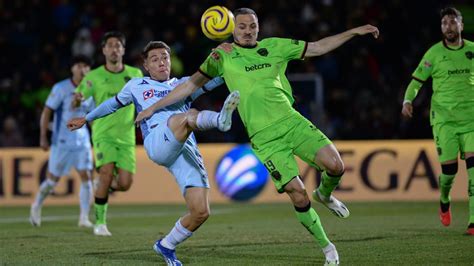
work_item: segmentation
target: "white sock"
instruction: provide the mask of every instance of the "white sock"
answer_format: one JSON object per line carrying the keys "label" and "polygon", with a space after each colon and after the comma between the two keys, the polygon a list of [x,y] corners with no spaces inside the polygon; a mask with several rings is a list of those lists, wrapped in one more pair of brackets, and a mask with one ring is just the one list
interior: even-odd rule
{"label": "white sock", "polygon": [[43,202],[47,196],[48,196],[54,187],[56,186],[57,182],[55,182],[49,179],[45,179],[41,184],[35,200],[34,205],[38,206],[42,206]]}
{"label": "white sock", "polygon": [[204,110],[198,113],[196,121],[197,128],[202,131],[211,129],[216,128],[217,128],[218,124],[218,118],[219,114],[220,113],[212,111]]}
{"label": "white sock", "polygon": [[80,217],[87,217],[88,219],[89,214],[91,198],[92,194],[92,182],[90,180],[81,182],[80,193],[79,195],[80,199]]}
{"label": "white sock", "polygon": [[168,235],[165,236],[161,241],[161,245],[165,247],[166,248],[174,250],[178,244],[179,244],[183,242],[187,239],[192,236],[193,233],[181,225],[180,220],[178,220],[173,228]]}
{"label": "white sock", "polygon": [[327,261],[339,261],[339,258],[335,245],[331,243],[330,242],[327,246],[322,249]]}

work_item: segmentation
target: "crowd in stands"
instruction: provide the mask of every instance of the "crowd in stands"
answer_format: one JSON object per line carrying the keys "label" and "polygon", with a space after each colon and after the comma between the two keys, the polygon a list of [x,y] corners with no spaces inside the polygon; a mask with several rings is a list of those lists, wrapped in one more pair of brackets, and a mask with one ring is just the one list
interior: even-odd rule
{"label": "crowd in stands", "polygon": [[[312,41],[344,31],[350,28],[369,23],[380,28],[380,37],[376,40],[368,36],[356,38],[334,51],[322,57],[290,62],[288,73],[317,73],[322,76],[324,84],[324,110],[308,116],[317,118],[318,125],[332,140],[431,138],[428,114],[431,91],[430,83],[426,85],[414,104],[415,111],[414,118],[409,121],[402,119],[400,113],[404,91],[411,78],[411,74],[427,49],[441,39],[439,11],[448,2],[406,1],[393,0],[381,1],[363,0],[359,1],[345,0],[291,1],[284,0],[264,1],[240,1],[228,0],[217,3],[232,9],[245,6],[256,10],[260,23],[260,39],[267,37],[284,37]],[[142,63],[140,52],[149,40],[163,40],[172,47],[172,72],[174,76],[192,75],[217,43],[205,38],[200,29],[200,17],[204,10],[218,2],[202,0],[195,1],[179,0],[170,1],[124,0],[71,1],[65,0],[3,1],[0,10],[0,49],[2,53],[0,60],[0,146],[38,146],[40,114],[47,96],[53,84],[70,76],[69,61],[73,55],[82,54],[93,58],[95,68],[104,62],[100,41],[104,32],[111,30],[121,30],[127,37],[125,64],[141,67]],[[247,142],[246,132],[237,116],[233,129],[225,134],[215,131],[197,134],[199,142]],[[228,92],[224,87],[202,97],[194,104],[196,108],[218,110]],[[456,7],[462,9],[470,1],[457,1]],[[465,32],[464,37],[472,40],[473,33]],[[309,108],[301,103],[297,108],[303,111]],[[299,94],[295,93],[297,106],[299,102]]]}

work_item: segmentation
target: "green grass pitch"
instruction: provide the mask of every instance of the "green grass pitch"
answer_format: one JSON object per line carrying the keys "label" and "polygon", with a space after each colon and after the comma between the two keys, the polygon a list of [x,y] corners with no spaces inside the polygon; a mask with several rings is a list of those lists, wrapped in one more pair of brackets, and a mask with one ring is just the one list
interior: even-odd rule
{"label": "green grass pitch", "polygon": [[[112,237],[95,237],[89,229],[81,229],[77,227],[78,206],[44,206],[42,227],[34,228],[28,223],[29,207],[0,207],[0,265],[165,265],[152,249],[154,241],[168,232],[177,219],[185,210],[184,205],[118,205],[110,204],[108,222]],[[352,215],[347,219],[337,218],[319,204],[313,203],[330,238],[337,247],[342,265],[474,265],[474,236],[465,235],[468,207],[466,202],[454,202],[452,206],[453,212],[453,223],[447,229],[441,225],[437,216],[437,202],[373,203],[347,203]],[[177,249],[177,256],[186,265],[323,265],[324,256],[304,227],[297,220],[290,203],[280,204],[242,204],[212,205],[212,216],[192,237]]]}

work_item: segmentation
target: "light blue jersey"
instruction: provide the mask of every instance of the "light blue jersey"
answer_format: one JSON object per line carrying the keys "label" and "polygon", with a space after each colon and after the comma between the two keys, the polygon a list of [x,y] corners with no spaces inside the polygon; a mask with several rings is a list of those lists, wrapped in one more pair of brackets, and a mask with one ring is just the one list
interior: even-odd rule
{"label": "light blue jersey", "polygon": [[59,82],[54,85],[52,90],[48,97],[45,105],[54,111],[54,117],[52,127],[52,135],[51,144],[58,147],[72,150],[85,148],[90,149],[90,137],[89,130],[85,127],[75,131],[70,131],[66,125],[71,118],[84,116],[87,112],[94,108],[94,105],[92,100],[85,101],[79,108],[72,108],[72,103],[74,91],[76,86],[71,79],[66,79]]}

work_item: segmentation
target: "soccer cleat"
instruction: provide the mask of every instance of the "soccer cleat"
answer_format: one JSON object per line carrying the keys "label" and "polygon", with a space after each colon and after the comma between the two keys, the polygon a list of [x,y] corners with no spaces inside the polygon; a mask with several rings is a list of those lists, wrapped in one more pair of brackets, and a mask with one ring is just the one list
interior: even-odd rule
{"label": "soccer cleat", "polygon": [[234,91],[227,97],[221,110],[218,116],[218,129],[223,132],[224,132],[228,131],[231,127],[232,121],[232,114],[233,112],[237,107],[240,101],[240,95],[239,91]]}
{"label": "soccer cleat", "polygon": [[183,264],[176,258],[175,251],[176,250],[172,250],[165,247],[161,245],[161,239],[159,240],[157,240],[153,246],[153,248],[157,254],[163,257],[165,261],[168,266],[180,266]]}
{"label": "soccer cleat", "polygon": [[101,236],[110,236],[112,235],[107,228],[106,224],[97,224],[99,225],[95,225],[94,228],[93,233],[94,231],[94,235]]}
{"label": "soccer cleat", "polygon": [[470,223],[467,229],[466,234],[467,235],[473,235],[474,237],[474,223]]}
{"label": "soccer cleat", "polygon": [[338,253],[334,244],[330,243],[329,244],[329,245],[322,249],[326,259],[324,266],[335,265],[339,265],[339,258]]}
{"label": "soccer cleat", "polygon": [[34,204],[32,204],[30,210],[30,223],[34,226],[38,227],[41,226],[41,206]]}
{"label": "soccer cleat", "polygon": [[345,218],[349,217],[350,213],[345,204],[338,200],[333,196],[331,195],[328,199],[322,195],[320,193],[318,189],[315,189],[312,194],[314,200],[319,202],[323,204],[325,206],[337,216],[341,218]]}
{"label": "soccer cleat", "polygon": [[87,216],[81,216],[81,217],[78,222],[78,227],[81,227],[90,228],[94,227],[94,225],[89,219]]}
{"label": "soccer cleat", "polygon": [[451,221],[451,211],[449,207],[449,210],[446,212],[442,212],[441,208],[440,210],[439,208],[439,217],[442,224],[447,227],[448,226],[450,225]]}

